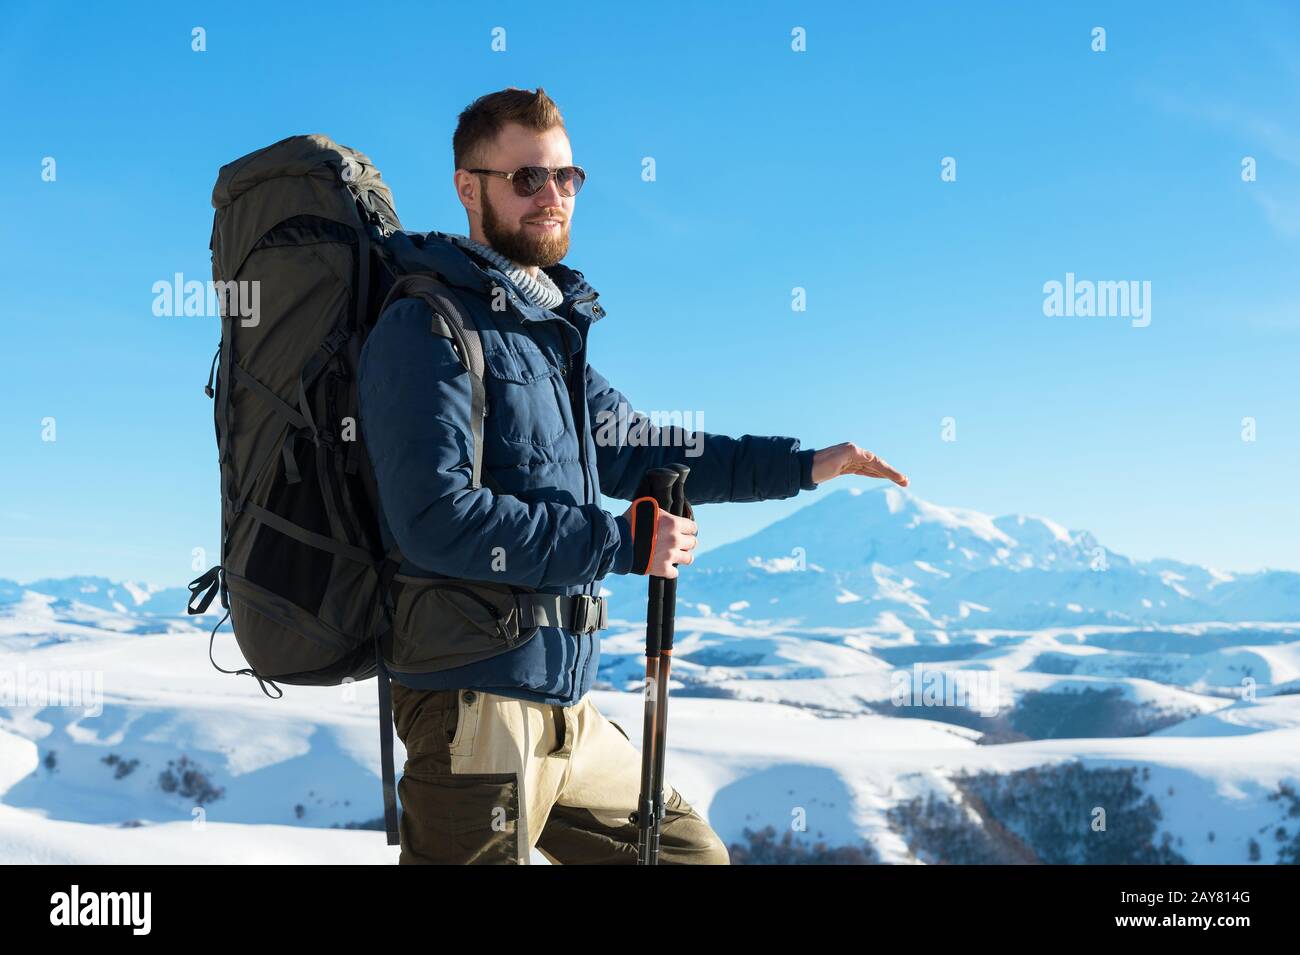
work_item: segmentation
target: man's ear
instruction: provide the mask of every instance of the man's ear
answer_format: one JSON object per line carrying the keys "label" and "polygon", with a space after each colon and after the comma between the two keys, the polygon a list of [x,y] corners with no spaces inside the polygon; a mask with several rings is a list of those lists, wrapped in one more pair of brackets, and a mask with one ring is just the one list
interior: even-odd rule
{"label": "man's ear", "polygon": [[454,183],[457,196],[472,219],[481,214],[478,191],[480,184],[477,178],[472,174],[458,169],[454,175]]}

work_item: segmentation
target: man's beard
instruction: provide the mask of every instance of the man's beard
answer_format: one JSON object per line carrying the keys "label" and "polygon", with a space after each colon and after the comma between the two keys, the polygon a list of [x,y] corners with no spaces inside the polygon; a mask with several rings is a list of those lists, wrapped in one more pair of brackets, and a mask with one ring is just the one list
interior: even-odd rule
{"label": "man's beard", "polygon": [[485,191],[482,197],[483,203],[482,228],[488,245],[505,257],[524,267],[548,267],[561,261],[568,252],[569,240],[568,223],[566,219],[556,234],[529,235],[521,224],[517,230],[511,232],[497,215]]}

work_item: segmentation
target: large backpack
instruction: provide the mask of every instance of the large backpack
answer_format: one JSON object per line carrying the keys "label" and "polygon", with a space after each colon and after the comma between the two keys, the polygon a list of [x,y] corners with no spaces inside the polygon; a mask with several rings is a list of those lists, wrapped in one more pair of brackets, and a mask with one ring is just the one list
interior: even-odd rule
{"label": "large backpack", "polygon": [[[443,326],[470,373],[475,400],[483,401],[483,358],[478,332],[451,290],[431,274],[404,274],[389,246],[402,236],[390,191],[367,156],[320,135],[290,137],[221,167],[212,197],[215,214],[211,243],[213,279],[222,301],[221,336],[204,391],[213,399],[221,494],[221,562],[190,583],[189,614],[204,614],[218,592],[226,614],[211,633],[209,657],[222,672],[253,675],[269,697],[276,684],[335,685],[384,673],[381,639],[392,624],[389,584],[401,561],[400,551],[382,552],[375,481],[358,423],[357,366],[366,337],[389,302],[408,295],[423,298],[445,319]],[[391,701],[387,678],[379,679],[385,821],[390,845],[398,844],[392,761]],[[228,616],[248,667],[225,671],[212,658],[212,640]],[[472,485],[481,481],[481,434],[475,434]]]}

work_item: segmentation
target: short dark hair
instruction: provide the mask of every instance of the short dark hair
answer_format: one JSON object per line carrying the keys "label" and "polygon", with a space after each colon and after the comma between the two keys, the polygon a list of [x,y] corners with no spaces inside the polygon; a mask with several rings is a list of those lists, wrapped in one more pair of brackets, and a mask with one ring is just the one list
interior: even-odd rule
{"label": "short dark hair", "polygon": [[542,133],[556,126],[564,128],[563,120],[557,105],[539,85],[535,92],[512,87],[479,97],[461,112],[453,138],[453,150],[456,169],[469,168],[481,165],[477,155],[484,145],[495,140],[507,122],[513,122]]}

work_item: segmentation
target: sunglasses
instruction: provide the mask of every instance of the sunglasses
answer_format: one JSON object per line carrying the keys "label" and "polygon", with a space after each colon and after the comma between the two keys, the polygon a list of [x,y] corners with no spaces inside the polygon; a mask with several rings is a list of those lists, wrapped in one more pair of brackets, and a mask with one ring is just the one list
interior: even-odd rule
{"label": "sunglasses", "polygon": [[568,197],[575,196],[580,190],[585,180],[585,172],[581,167],[570,165],[553,169],[543,166],[524,166],[511,173],[482,168],[468,169],[469,172],[497,176],[511,182],[517,195],[523,197],[533,196],[541,190],[553,176],[561,195]]}

